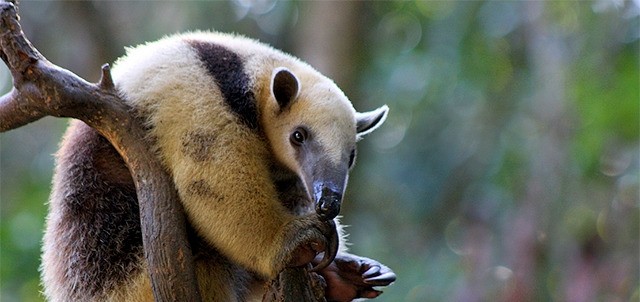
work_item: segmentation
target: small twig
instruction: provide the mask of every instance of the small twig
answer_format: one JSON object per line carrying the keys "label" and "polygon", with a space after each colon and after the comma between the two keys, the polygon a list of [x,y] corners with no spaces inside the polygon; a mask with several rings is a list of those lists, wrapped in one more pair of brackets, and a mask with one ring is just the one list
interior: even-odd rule
{"label": "small twig", "polygon": [[98,83],[99,87],[105,90],[107,90],[111,91],[115,90],[115,86],[112,77],[111,78],[110,68],[109,64],[104,64],[101,69],[101,71],[102,71],[100,80]]}

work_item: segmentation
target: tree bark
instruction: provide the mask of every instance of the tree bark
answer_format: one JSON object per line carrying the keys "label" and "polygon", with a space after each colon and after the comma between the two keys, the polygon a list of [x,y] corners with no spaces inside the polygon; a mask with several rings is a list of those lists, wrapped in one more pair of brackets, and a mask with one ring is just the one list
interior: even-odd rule
{"label": "tree bark", "polygon": [[296,52],[303,60],[316,68],[323,74],[334,80],[348,95],[353,94],[349,91],[353,88],[357,70],[357,44],[353,41],[364,42],[359,33],[363,23],[362,12],[365,8],[362,3],[355,1],[310,1],[300,3],[300,18],[305,20],[295,32],[295,46]]}
{"label": "tree bark", "polygon": [[326,302],[324,296],[326,285],[324,279],[317,274],[308,272],[306,268],[289,268],[281,272],[276,279],[272,280],[270,285],[263,297],[263,302],[292,302],[296,301],[315,302]]}

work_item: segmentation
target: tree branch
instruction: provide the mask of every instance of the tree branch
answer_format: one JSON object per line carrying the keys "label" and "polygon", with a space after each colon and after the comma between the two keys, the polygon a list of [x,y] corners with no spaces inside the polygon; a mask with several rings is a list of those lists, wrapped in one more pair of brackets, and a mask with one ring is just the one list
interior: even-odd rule
{"label": "tree branch", "polygon": [[288,268],[283,271],[272,281],[263,297],[263,302],[293,302],[297,301],[314,302],[327,302],[324,296],[326,285],[324,279],[316,273],[310,273],[306,268]]}
{"label": "tree branch", "polygon": [[[22,126],[37,120],[47,115],[37,106],[33,106],[32,102],[20,102],[21,97],[19,92],[15,88],[8,93],[0,97],[0,132],[2,132]],[[24,90],[30,90],[30,87],[23,87]]]}
{"label": "tree branch", "polygon": [[108,67],[103,67],[103,76],[99,84],[91,84],[68,71],[48,62],[31,44],[24,35],[19,24],[15,6],[3,1],[0,5],[0,56],[8,65],[14,79],[14,89],[0,99],[0,132],[11,130],[49,115],[59,117],[70,117],[82,120],[105,136],[125,160],[135,182],[140,209],[143,243],[154,295],[156,301],[200,301],[195,275],[192,252],[187,240],[185,216],[172,181],[154,154],[147,148],[145,132],[141,122],[135,118],[131,108],[119,97],[110,76]]}

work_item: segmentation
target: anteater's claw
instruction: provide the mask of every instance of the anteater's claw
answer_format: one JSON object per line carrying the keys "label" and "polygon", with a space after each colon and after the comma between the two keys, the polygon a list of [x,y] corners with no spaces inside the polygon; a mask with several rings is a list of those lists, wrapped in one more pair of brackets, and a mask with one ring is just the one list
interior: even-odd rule
{"label": "anteater's claw", "polygon": [[322,260],[314,267],[309,271],[313,272],[317,272],[325,268],[331,264],[335,258],[338,252],[339,240],[335,223],[333,220],[326,221],[329,236],[327,238],[327,245]]}

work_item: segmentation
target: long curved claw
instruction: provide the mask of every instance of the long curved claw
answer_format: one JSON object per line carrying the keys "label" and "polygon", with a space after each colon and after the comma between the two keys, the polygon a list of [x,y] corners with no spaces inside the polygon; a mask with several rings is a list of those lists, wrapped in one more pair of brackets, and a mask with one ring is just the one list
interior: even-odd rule
{"label": "long curved claw", "polygon": [[373,286],[386,286],[390,284],[396,280],[396,274],[390,271],[377,276],[369,278],[364,279],[363,282],[366,284]]}
{"label": "long curved claw", "polygon": [[312,272],[317,272],[325,268],[331,264],[337,255],[338,251],[339,240],[335,223],[333,220],[326,221],[328,230],[327,243],[323,258],[317,265],[310,270]]}
{"label": "long curved claw", "polygon": [[372,266],[366,271],[362,274],[362,277],[366,279],[367,278],[371,277],[378,274],[380,271],[381,267],[377,265],[373,265],[375,266]]}

